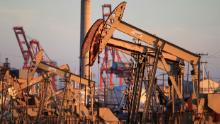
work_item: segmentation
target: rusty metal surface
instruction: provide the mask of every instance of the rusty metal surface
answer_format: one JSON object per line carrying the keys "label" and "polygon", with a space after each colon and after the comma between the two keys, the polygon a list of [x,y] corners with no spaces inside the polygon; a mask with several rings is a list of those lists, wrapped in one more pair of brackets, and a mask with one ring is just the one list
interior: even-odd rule
{"label": "rusty metal surface", "polygon": [[99,117],[102,119],[106,122],[112,124],[118,124],[119,122],[118,118],[113,114],[109,108],[99,108]]}
{"label": "rusty metal surface", "polygon": [[[95,107],[95,82],[72,73],[67,65],[65,68],[50,65],[42,62],[42,52],[40,52],[33,61],[29,71],[25,71],[19,76],[23,79],[15,79],[7,72],[4,78],[4,83],[0,84],[0,90],[2,93],[2,100],[0,103],[5,110],[1,112],[1,120],[6,117],[6,119],[14,121],[14,123],[23,123],[24,121],[34,123],[38,120],[44,123],[96,123],[95,120],[100,119],[104,123],[119,123],[119,116],[114,115],[112,111],[108,108],[103,108],[99,106],[99,102]],[[152,110],[145,109],[145,113],[139,110],[139,104],[142,86],[142,83],[150,80],[152,85],[147,84],[146,86],[151,87],[147,91],[148,104],[146,108],[154,107],[155,105],[150,106],[150,101],[153,100],[151,95],[153,91],[153,84],[155,80],[156,69],[158,68],[166,71],[176,92],[173,91],[172,95],[177,94],[181,100],[183,98],[181,90],[178,89],[179,83],[172,71],[177,69],[171,67],[171,64],[175,62],[181,64],[177,59],[181,58],[185,61],[189,61],[193,64],[193,68],[196,69],[196,65],[199,60],[199,56],[166,41],[158,37],[133,26],[126,23],[121,20],[127,2],[122,2],[115,8],[106,21],[99,19],[92,25],[87,34],[82,45],[81,56],[88,59],[89,54],[89,66],[92,66],[98,56],[106,46],[112,46],[130,53],[138,52],[140,55],[144,53],[144,57],[148,57],[148,61],[142,67],[141,71],[137,71],[136,75],[131,75],[135,78],[134,85],[139,83],[138,88],[134,88],[126,93],[129,95],[133,92],[134,99],[129,100],[133,103],[134,109],[124,108],[123,112],[127,112],[130,114],[128,110],[131,109],[134,116],[130,116],[129,120],[141,120],[136,122],[141,122],[143,115],[145,114],[148,120],[148,114],[155,123],[159,120],[159,116],[168,122],[173,116],[180,117],[182,116],[184,112],[176,115],[176,111],[180,111],[180,109],[174,107],[174,103],[175,99],[168,98],[173,101],[173,108],[167,108],[169,112],[173,111],[172,115],[163,111],[159,114],[152,109]],[[208,94],[208,106],[216,113],[220,114],[220,94]],[[113,34],[116,29],[132,37],[145,42],[146,46],[119,39],[113,38]],[[50,77],[56,74],[64,78],[63,80],[65,87],[56,92],[52,90],[51,86]],[[197,114],[203,114],[205,108],[204,106],[205,100],[201,98],[199,106],[197,104]],[[12,112],[12,116],[3,116],[4,112]],[[189,121],[194,121],[191,117],[194,113],[186,113],[186,116],[190,115]],[[36,75],[37,69],[40,69],[43,73]],[[157,52],[157,54],[154,53],[156,48],[159,48],[160,44],[161,48]],[[137,64],[137,60],[144,64],[143,59],[135,59]],[[145,75],[145,70],[149,70],[152,74],[149,73]],[[34,103],[29,103],[29,99],[32,99]],[[80,87],[81,85],[85,86],[85,90]],[[152,49],[146,52],[147,47]],[[142,78],[147,75],[148,79]],[[165,47],[161,44],[165,42]],[[196,71],[194,75],[199,74]],[[121,107],[119,112],[122,112]],[[144,120],[143,123],[148,122]],[[150,112],[153,115],[149,115]],[[17,118],[18,122],[15,122]],[[142,74],[141,76],[136,76]],[[197,78],[191,80],[196,80]],[[5,103],[3,104],[3,99]]]}
{"label": "rusty metal surface", "polygon": [[82,48],[81,53],[82,57],[86,57],[85,56],[89,51],[89,64],[92,65],[93,65],[94,62],[96,58],[97,54],[99,51],[99,36],[101,35],[98,35],[98,30],[99,30],[101,25],[103,22],[103,20],[102,19],[98,19],[91,27],[88,32],[85,38]]}
{"label": "rusty metal surface", "polygon": [[100,45],[100,50],[103,50],[107,43],[110,39],[112,37],[113,33],[115,30],[117,26],[118,22],[119,19],[120,21],[122,17],[126,6],[126,2],[123,2],[119,4],[111,13],[111,14],[105,22],[104,22],[102,31],[101,32],[101,38],[103,38],[99,41],[101,42]]}
{"label": "rusty metal surface", "polygon": [[218,93],[214,93],[212,94],[208,94],[208,106],[214,111],[219,114],[220,114],[220,94]]}

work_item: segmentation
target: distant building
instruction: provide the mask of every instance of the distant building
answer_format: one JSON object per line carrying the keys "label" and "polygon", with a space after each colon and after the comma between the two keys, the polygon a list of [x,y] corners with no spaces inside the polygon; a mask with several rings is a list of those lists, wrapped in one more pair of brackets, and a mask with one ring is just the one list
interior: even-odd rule
{"label": "distant building", "polygon": [[219,83],[209,79],[205,79],[207,80],[200,81],[200,93],[204,93],[205,94],[209,93],[213,93],[218,89],[219,89],[220,86]]}

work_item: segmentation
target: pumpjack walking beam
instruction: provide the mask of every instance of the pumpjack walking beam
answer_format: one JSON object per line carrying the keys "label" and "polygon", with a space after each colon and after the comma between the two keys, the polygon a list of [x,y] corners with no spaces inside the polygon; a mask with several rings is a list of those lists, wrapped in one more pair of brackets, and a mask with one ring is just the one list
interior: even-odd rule
{"label": "pumpjack walking beam", "polygon": [[[169,65],[167,61],[166,59],[165,61],[165,54],[171,55],[177,58],[176,61],[179,59],[189,62],[192,64],[193,71],[194,73],[192,77],[194,84],[198,85],[199,80],[199,76],[197,68],[197,64],[199,63],[200,57],[200,56],[193,53],[173,44],[159,37],[158,37],[131,25],[123,21],[122,20],[122,16],[127,2],[123,2],[117,6],[105,22],[98,21],[94,24],[94,28],[91,28],[85,39],[85,40],[82,51],[82,55],[88,52],[90,53],[90,65],[92,65],[98,55],[103,49],[107,44],[116,46],[120,48],[121,46],[118,45],[114,42],[110,43],[113,38],[112,37],[113,33],[117,30],[129,35],[139,40],[144,42],[154,49],[156,49],[160,48],[161,54],[160,60],[164,66],[164,69],[168,72],[169,68],[168,70]],[[182,95],[177,86],[173,75],[169,73],[168,73],[175,90],[176,90],[178,96],[181,100],[183,98]]]}
{"label": "pumpjack walking beam", "polygon": [[[126,4],[126,2],[123,2],[117,6],[109,17],[105,22],[103,30],[101,35],[105,37],[102,40],[102,42],[109,39],[112,35],[115,30],[118,30],[140,40],[141,41],[143,41],[152,46],[156,44],[160,45],[164,43],[164,48],[163,46],[162,51],[164,51],[168,53],[176,56],[180,58],[193,64],[198,64],[199,58],[200,58],[198,55],[191,52],[173,44],[161,38],[142,30],[125,22],[121,20]],[[105,46],[104,43],[103,46]]]}
{"label": "pumpjack walking beam", "polygon": [[[94,48],[91,46],[93,53],[99,52],[103,51],[102,50],[110,40],[114,31],[117,30],[118,30],[135,38],[141,40],[139,41],[143,41],[149,45],[154,46],[154,44],[156,44],[160,46],[162,44],[164,44],[164,47],[160,50],[163,52],[162,56],[164,53],[164,52],[168,53],[177,57],[183,60],[191,63],[194,71],[194,81],[196,85],[199,81],[199,76],[197,68],[197,65],[200,59],[200,56],[197,55],[180,47],[173,44],[163,39],[144,31],[133,26],[127,23],[122,21],[122,17],[126,4],[126,2],[123,2],[117,6],[106,21],[104,23],[103,28],[101,27],[97,29],[93,30],[101,32],[100,37],[96,42],[98,44],[100,44],[99,47],[94,47]],[[90,54],[90,59],[92,59],[96,58],[95,56],[91,55]],[[180,94],[180,93],[177,92],[177,93],[180,98],[182,98]],[[177,91],[177,87],[174,86],[175,90]],[[163,64],[167,64],[165,60]],[[98,27],[99,25],[100,24],[95,25]]]}
{"label": "pumpjack walking beam", "polygon": [[[128,52],[135,52],[142,53],[146,52],[146,46],[139,45],[126,41],[123,40],[110,37],[108,40],[103,40],[101,39],[105,39],[108,35],[101,37],[101,34],[104,29],[103,25],[104,25],[103,21],[100,19],[95,22],[90,29],[87,34],[83,45],[82,54],[83,55],[87,54],[87,52],[90,52],[90,58],[89,56],[90,66],[93,64],[97,57],[99,53],[103,50],[106,45],[117,47],[117,48],[122,49]],[[160,60],[159,59],[158,63],[162,69],[163,68],[169,75],[171,71],[171,69],[168,65]],[[175,56],[165,52],[161,50],[162,54],[167,58],[174,61],[177,61],[178,58]],[[174,86],[179,98],[181,99],[183,98],[176,84],[175,80],[172,80],[172,82]],[[152,55],[149,54],[149,57],[151,57],[151,60],[150,60],[153,64],[154,57],[155,59],[154,55],[150,54]],[[152,51],[154,51],[155,48],[153,48],[147,47]],[[166,64],[166,68],[164,67],[162,67]]]}
{"label": "pumpjack walking beam", "polygon": [[122,32],[135,38],[141,40],[139,41],[143,41],[149,45],[155,46],[153,45],[157,44],[159,45],[164,44],[164,48],[163,46],[162,51],[166,52],[175,56],[183,60],[191,63],[195,74],[194,75],[195,80],[194,82],[198,85],[199,80],[199,76],[198,72],[199,68],[199,66],[197,70],[197,66],[200,60],[200,56],[182,48],[171,43],[161,38],[142,30],[123,21],[122,20],[123,13],[126,5],[126,2],[123,2],[117,6],[107,20],[105,21],[103,30],[100,32],[102,32],[101,35],[102,39],[100,40],[101,42],[100,49],[104,49],[101,47],[105,46],[105,44],[111,37],[114,31],[117,30]]}
{"label": "pumpjack walking beam", "polygon": [[[37,64],[37,68],[47,72],[49,72],[65,77],[67,75],[71,76],[70,77],[70,81],[71,80],[84,85],[87,86],[89,86],[90,82],[92,84],[96,83],[95,82],[85,78],[83,78],[79,76],[68,71],[66,71],[55,66],[50,65],[42,62],[39,62],[38,66]],[[36,60],[37,59],[43,58],[42,57],[43,54],[41,50],[36,56]]]}
{"label": "pumpjack walking beam", "polygon": [[[172,73],[172,68],[170,64],[170,63],[165,65],[162,60],[163,59],[167,64],[167,61],[170,61],[176,63],[178,59],[179,58],[175,56],[167,53],[163,51],[163,52],[160,50],[164,47],[163,46],[162,44],[160,48],[157,53],[156,51],[157,54],[152,54],[155,53],[155,48],[158,49],[158,47],[152,48],[138,44],[137,44],[123,40],[111,37],[108,42],[104,45],[114,47],[130,55],[134,54],[133,53],[137,54],[138,53],[142,54],[148,52],[147,56],[150,64],[155,65],[157,65],[152,68],[153,73],[154,72],[156,72],[157,67],[165,71],[169,74]],[[89,59],[91,64],[90,67],[93,64],[96,58],[99,53],[99,51],[103,51],[99,49],[100,42],[96,42],[99,40],[100,36],[99,28],[100,30],[103,26],[102,20],[97,20],[90,29],[86,36],[82,51],[82,55],[87,52],[90,52],[90,59]],[[130,108],[131,113],[129,114],[131,115],[129,120],[134,119],[137,121],[135,118],[136,118],[134,114],[137,113],[137,109],[138,107],[134,106],[136,107],[132,106],[134,107]],[[176,87],[178,95],[182,98],[182,95],[175,84],[176,84],[175,80],[172,80],[173,85]],[[152,77],[155,77],[155,73],[154,73],[150,76]],[[152,87],[154,87],[152,85],[151,88],[150,87],[149,91],[152,91]],[[146,106],[149,106],[149,104],[150,103],[146,102]],[[148,100],[149,102],[150,97],[149,95],[147,102]],[[151,51],[150,52],[148,51],[147,50],[147,49]],[[152,78],[153,81],[150,82],[152,82],[155,80]],[[163,57],[162,54],[160,53],[163,53]],[[152,93],[147,93],[150,94]]]}

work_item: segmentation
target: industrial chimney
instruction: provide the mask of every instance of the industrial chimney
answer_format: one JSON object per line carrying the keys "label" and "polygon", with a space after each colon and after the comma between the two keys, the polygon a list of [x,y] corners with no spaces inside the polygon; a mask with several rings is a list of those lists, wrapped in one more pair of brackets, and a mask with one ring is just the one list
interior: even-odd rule
{"label": "industrial chimney", "polygon": [[[80,30],[80,50],[81,52],[83,42],[86,34],[90,27],[91,13],[91,0],[81,0],[81,13]],[[89,65],[88,67],[89,61],[89,54],[87,54],[84,58],[80,57],[80,64],[81,68],[80,70],[81,76],[86,77],[84,78],[89,78]]]}

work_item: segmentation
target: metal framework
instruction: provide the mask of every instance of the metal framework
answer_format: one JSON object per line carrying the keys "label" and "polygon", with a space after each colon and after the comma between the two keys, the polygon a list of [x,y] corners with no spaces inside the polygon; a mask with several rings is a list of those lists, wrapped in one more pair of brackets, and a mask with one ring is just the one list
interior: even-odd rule
{"label": "metal framework", "polygon": [[[24,27],[15,26],[13,29],[15,33],[16,38],[20,48],[24,60],[23,69],[27,69],[30,68],[30,63],[39,51],[42,50],[44,51],[40,44],[38,40],[33,39],[28,42],[25,32],[23,28]],[[51,65],[55,66],[56,64],[56,62],[49,59],[49,57],[45,54],[47,53],[44,53],[43,60],[45,62],[50,64]],[[52,84],[54,89],[56,90],[56,77],[55,76],[51,77],[52,79]]]}
{"label": "metal framework", "polygon": [[[122,48],[125,50],[130,50],[130,52],[137,50],[138,52],[138,46],[133,44],[129,44],[128,42],[123,42],[123,40],[119,40],[117,43],[118,39],[113,39],[113,33],[117,30],[137,39],[141,42],[145,42],[148,46],[149,51],[144,48],[145,52],[140,52],[153,56],[152,65],[149,75],[149,82],[148,84],[149,88],[145,90],[147,90],[145,105],[144,110],[144,116],[148,110],[152,93],[156,71],[158,64],[162,63],[163,69],[167,72],[172,83],[172,86],[180,99],[184,99],[183,98],[180,87],[181,84],[177,84],[177,81],[174,74],[169,72],[172,72],[168,63],[166,57],[174,58],[174,61],[186,61],[192,63],[193,73],[192,77],[194,84],[194,86],[198,86],[199,78],[197,65],[200,59],[200,56],[193,53],[171,43],[159,37],[158,37],[122,21],[122,16],[127,2],[123,2],[117,6],[113,11],[106,21],[98,20],[96,22],[89,31],[87,35],[85,40],[86,46],[83,47],[82,55],[88,52],[90,53],[90,65],[92,65],[97,57],[107,45],[117,46],[118,48]],[[139,99],[140,90],[139,80],[139,71],[137,71],[135,77],[136,78],[134,82],[136,83],[134,89],[132,101]],[[135,118],[138,107],[138,103],[134,103],[131,107],[131,115],[128,120]],[[142,117],[142,123],[146,122],[146,117]],[[139,93],[135,93],[137,89]],[[142,72],[145,70],[143,69],[140,71]],[[173,100],[173,107],[174,105],[174,98]],[[136,47],[131,47],[132,45]],[[133,123],[133,121],[130,122]]]}
{"label": "metal framework", "polygon": [[26,37],[25,33],[23,29],[23,27],[19,27],[17,26],[13,28],[14,32],[15,32],[16,38],[20,48],[22,55],[24,59],[24,60],[23,68],[27,68],[30,66],[28,65],[30,60],[33,59],[34,56],[33,55],[29,44]]}
{"label": "metal framework", "polygon": [[[138,28],[123,21],[122,17],[126,6],[126,2],[122,2],[111,12],[111,4],[105,4],[102,9],[103,19],[98,19],[91,27],[86,35],[81,51],[81,57],[88,57],[89,69],[98,57],[100,53],[104,52],[104,57],[101,64],[100,73],[100,88],[102,88],[102,82],[112,87],[114,86],[113,75],[118,75],[121,79],[126,77],[126,90],[123,91],[123,99],[118,108],[114,110],[115,114],[108,108],[100,106],[95,96],[95,82],[87,78],[84,78],[71,72],[68,65],[57,66],[50,63],[50,62],[38,41],[34,40],[28,42],[24,31],[22,27],[14,27],[15,34],[24,59],[23,71],[24,75],[18,77],[12,76],[6,62],[5,67],[0,66],[1,77],[0,82],[0,97],[1,113],[0,117],[2,123],[94,123],[103,123],[118,124],[122,120],[126,120],[127,124],[140,123],[146,124],[150,119],[154,119],[158,111],[157,107],[167,107],[163,114],[169,119],[179,117],[175,114],[184,112],[184,108],[187,103],[184,98],[182,89],[184,73],[185,62],[191,63],[193,69],[191,75],[193,84],[195,88],[192,97],[196,94],[197,104],[193,114],[196,115],[193,121],[197,119],[201,122],[205,114],[204,107],[206,103],[205,99],[198,96],[199,75],[198,71],[199,67],[200,56],[184,49],[150,33]],[[168,75],[169,95],[165,94],[158,84],[157,74],[159,69]],[[214,97],[219,98],[218,94],[209,94],[207,100],[210,102],[206,105],[218,114],[220,110]],[[62,77],[62,83],[63,87],[58,90],[54,90],[51,78],[55,75]],[[114,33],[119,31],[135,39],[135,41],[130,41],[114,37]],[[122,60],[120,56],[119,52],[131,57],[131,63],[128,68]],[[122,64],[121,69],[114,65]],[[125,71],[129,71],[129,76],[124,74]],[[151,123],[159,123],[155,121],[151,120]],[[125,117],[118,115],[125,114]],[[112,59],[112,63],[110,63],[109,59]],[[169,120],[164,123],[172,122]],[[188,101],[194,101],[189,99]]]}
{"label": "metal framework", "polygon": [[[115,106],[120,103],[118,99],[117,94],[114,88],[115,84],[116,84],[118,81],[120,86],[122,89],[123,79],[124,81],[126,77],[129,77],[129,73],[128,68],[129,68],[128,63],[123,62],[120,55],[118,50],[113,47],[106,47],[104,51],[104,55],[103,59],[101,59],[100,76],[99,90],[99,94],[103,95],[104,97],[104,104],[106,105]],[[106,20],[111,13],[111,4],[103,4],[102,7],[103,20]],[[103,86],[103,81],[104,83],[104,89]],[[116,83],[114,83],[115,81]]]}

